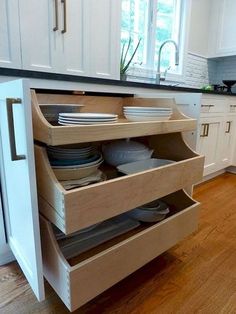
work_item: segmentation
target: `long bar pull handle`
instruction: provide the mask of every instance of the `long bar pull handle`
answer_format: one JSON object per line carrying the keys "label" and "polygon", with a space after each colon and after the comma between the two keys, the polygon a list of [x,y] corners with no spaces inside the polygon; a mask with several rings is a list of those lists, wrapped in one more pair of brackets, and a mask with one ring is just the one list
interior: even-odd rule
{"label": "long bar pull handle", "polygon": [[227,121],[226,123],[227,127],[227,131],[226,129],[225,133],[230,133],[231,127],[231,121]]}
{"label": "long bar pull handle", "polygon": [[203,128],[203,133],[199,135],[201,136],[199,137],[205,137],[205,132],[206,134],[205,128],[206,130],[206,124],[202,124]]}
{"label": "long bar pull handle", "polygon": [[11,154],[11,160],[14,161],[22,160],[26,159],[26,156],[24,155],[17,155],[16,147],[15,134],[14,125],[13,108],[13,104],[20,104],[22,103],[21,99],[17,98],[8,98],[6,99],[7,105],[7,114],[9,133],[10,148]]}
{"label": "long bar pull handle", "polygon": [[63,34],[67,32],[67,3],[66,1],[68,0],[61,0],[61,2],[64,6],[64,27],[62,31],[60,32]]}
{"label": "long bar pull handle", "polygon": [[54,25],[53,31],[58,31],[59,27],[59,23],[58,12],[58,0],[54,0],[55,4],[55,27]]}
{"label": "long bar pull handle", "polygon": [[206,123],[206,130],[204,136],[207,137],[208,137],[209,133],[209,123]]}

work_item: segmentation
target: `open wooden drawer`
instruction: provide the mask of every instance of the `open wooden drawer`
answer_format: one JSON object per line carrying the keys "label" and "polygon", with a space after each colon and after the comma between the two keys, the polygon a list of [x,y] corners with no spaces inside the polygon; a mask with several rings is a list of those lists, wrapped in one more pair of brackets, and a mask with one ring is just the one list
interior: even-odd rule
{"label": "open wooden drawer", "polygon": [[167,204],[175,205],[175,209],[170,214],[168,218],[156,224],[144,224],[130,232],[107,242],[77,257],[67,261],[61,252],[53,231],[52,226],[48,221],[42,218],[41,230],[42,240],[44,272],[45,277],[66,305],[71,311],[76,309],[130,274],[170,248],[185,237],[197,229],[199,203],[191,199],[186,193],[181,190],[167,196],[163,199]]}
{"label": "open wooden drawer", "polygon": [[176,162],[172,164],[126,176],[119,177],[84,187],[66,191],[57,179],[50,165],[45,147],[35,146],[37,180],[39,199],[39,209],[44,216],[66,234],[71,233],[125,212],[146,203],[194,184],[201,180],[203,171],[204,157],[198,155],[188,148],[182,139],[181,133],[161,135],[148,138],[150,147],[154,149],[154,157],[157,157],[175,160]]}
{"label": "open wooden drawer", "polygon": [[[33,123],[34,139],[49,145],[61,145],[94,141],[100,141],[130,137],[134,137],[177,132],[190,131],[196,129],[197,125],[197,121],[182,114],[178,109],[173,98],[157,98],[153,99],[149,98],[117,97],[88,96],[80,95],[46,94],[37,94],[32,90],[31,95],[32,105]],[[39,104],[60,104],[80,104],[85,105],[80,112],[94,112],[113,113],[118,115],[119,119],[117,123],[95,125],[77,126],[61,126],[56,123],[52,123],[48,121],[43,113]],[[123,105],[134,106],[148,106],[171,107],[173,111],[171,119],[167,121],[155,121],[133,122],[127,121],[123,115]]]}

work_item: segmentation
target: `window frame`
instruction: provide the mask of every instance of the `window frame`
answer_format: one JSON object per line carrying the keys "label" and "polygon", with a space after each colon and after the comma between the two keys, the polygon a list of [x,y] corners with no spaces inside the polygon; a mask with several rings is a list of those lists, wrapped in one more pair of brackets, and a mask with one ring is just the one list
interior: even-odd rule
{"label": "window frame", "polygon": [[[190,19],[190,12],[191,4],[192,0],[181,0],[180,9],[179,37],[178,41],[180,60],[178,71],[168,71],[166,81],[180,82],[184,82],[186,69],[187,53],[188,42]],[[127,74],[133,77],[154,79],[156,75],[157,69],[154,68],[155,48],[155,38],[156,30],[157,14],[154,13],[157,6],[158,0],[151,0],[150,3],[148,15],[148,21],[149,19],[147,34],[149,44],[149,48],[147,51],[147,62],[144,66],[136,67],[134,66],[130,68]]]}

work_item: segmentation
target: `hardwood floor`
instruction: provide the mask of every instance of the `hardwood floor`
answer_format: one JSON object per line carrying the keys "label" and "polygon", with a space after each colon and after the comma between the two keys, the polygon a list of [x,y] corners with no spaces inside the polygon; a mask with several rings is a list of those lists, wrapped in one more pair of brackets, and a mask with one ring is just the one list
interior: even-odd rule
{"label": "hardwood floor", "polygon": [[[225,174],[217,178],[201,185],[195,189],[194,198],[202,202],[200,217],[199,230],[175,247],[154,260],[74,313],[139,314],[150,314],[154,313],[167,314],[180,313],[184,314],[195,313],[214,314],[218,313],[223,314],[236,313],[236,176],[231,174]],[[0,267],[0,313],[4,314],[9,313],[19,314],[26,313],[53,313],[60,314],[69,312],[51,288],[46,283],[46,301],[38,303],[16,263]]]}

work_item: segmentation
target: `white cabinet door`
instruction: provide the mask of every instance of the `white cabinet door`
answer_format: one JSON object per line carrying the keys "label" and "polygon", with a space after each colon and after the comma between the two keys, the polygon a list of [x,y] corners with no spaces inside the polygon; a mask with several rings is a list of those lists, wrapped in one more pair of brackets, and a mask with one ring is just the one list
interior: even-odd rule
{"label": "white cabinet door", "polygon": [[15,68],[21,68],[21,59],[20,42],[19,21],[18,0],[1,0],[0,3],[0,67]]}
{"label": "white cabinet door", "polygon": [[222,122],[221,118],[205,118],[200,120],[200,131],[197,148],[198,153],[205,156],[204,176],[212,173],[219,170],[219,165],[221,150],[220,146],[221,144],[221,138],[220,138],[222,130]]}
{"label": "white cabinet door", "polygon": [[86,33],[85,20],[85,5],[86,1],[80,0],[68,0],[70,1],[60,2],[60,11],[62,14],[62,19],[60,32],[61,34],[60,38],[62,50],[61,55],[61,64],[63,68],[62,72],[67,74],[82,75],[88,75],[88,62],[89,54],[88,41],[88,37]]}
{"label": "white cabinet door", "polygon": [[58,39],[61,35],[61,32],[59,28],[60,20],[59,0],[20,0],[20,25],[22,48],[22,55],[23,69],[50,72],[60,72],[60,64],[64,61],[59,59],[58,53],[60,43]]}
{"label": "white cabinet door", "polygon": [[236,27],[236,0],[213,0],[214,4],[212,5],[211,14],[211,23],[209,31],[210,36],[209,39],[209,57],[218,57],[223,56],[236,55],[236,36],[232,35],[233,31]]}
{"label": "white cabinet door", "polygon": [[86,35],[89,39],[90,70],[89,72],[91,77],[97,77],[115,79],[119,79],[120,75],[119,69],[120,61],[120,29],[121,7],[121,0],[86,0],[86,11],[87,9],[86,18]]}
{"label": "white cabinet door", "polygon": [[233,155],[235,146],[236,136],[236,117],[232,115],[227,115],[229,116],[226,116],[224,121],[223,124],[223,128],[221,138],[221,167],[224,168],[228,167],[228,166],[232,165],[233,159]]}
{"label": "white cabinet door", "polygon": [[31,111],[30,91],[27,84],[21,80],[0,84],[0,154],[1,178],[5,216],[6,220],[8,242],[16,258],[32,288],[39,300],[44,299],[44,292],[41,251],[37,199],[35,169],[33,143]]}

